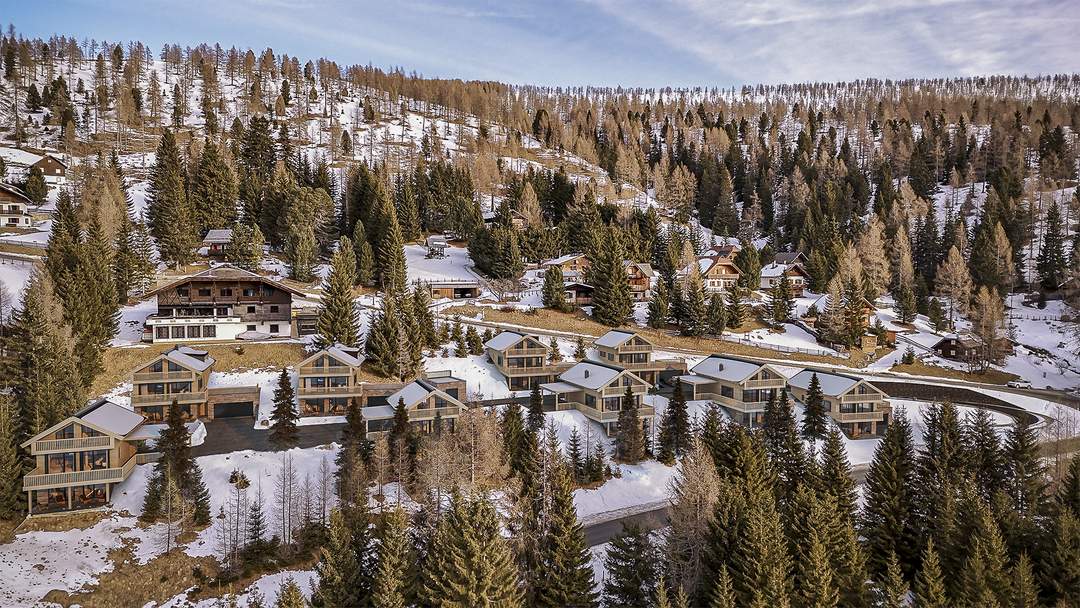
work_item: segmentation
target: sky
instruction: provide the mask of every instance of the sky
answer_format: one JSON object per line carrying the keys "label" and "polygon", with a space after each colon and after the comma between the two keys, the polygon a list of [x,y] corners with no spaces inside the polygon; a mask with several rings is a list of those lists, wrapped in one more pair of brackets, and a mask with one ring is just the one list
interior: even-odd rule
{"label": "sky", "polygon": [[194,44],[205,42],[260,50],[266,47],[304,59],[325,57],[342,63],[398,67],[430,76],[548,85],[723,87],[760,83],[822,82],[866,78],[893,78],[1075,72],[1080,66],[1080,0],[543,0],[532,2],[520,0],[141,0],[0,0],[0,17],[25,35],[46,37],[55,33],[113,41],[140,40],[158,50],[163,43]]}

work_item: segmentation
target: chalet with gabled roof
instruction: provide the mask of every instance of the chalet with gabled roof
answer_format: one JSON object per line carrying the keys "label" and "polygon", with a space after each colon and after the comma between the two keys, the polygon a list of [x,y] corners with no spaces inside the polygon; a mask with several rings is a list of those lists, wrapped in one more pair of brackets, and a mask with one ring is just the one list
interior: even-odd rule
{"label": "chalet with gabled roof", "polygon": [[726,355],[713,354],[690,369],[690,374],[680,377],[687,400],[710,400],[722,407],[735,421],[750,427],[762,426],[765,407],[770,398],[777,397],[787,386],[785,376],[770,365]]}
{"label": "chalet with gabled roof", "polygon": [[21,444],[35,460],[35,467],[23,476],[22,488],[27,494],[30,516],[80,509],[100,508],[109,503],[114,485],[127,479],[137,462],[137,444],[128,438],[145,422],[142,415],[107,400],[99,400],[64,420],[44,430]]}
{"label": "chalet with gabled roof", "polygon": [[32,228],[32,217],[28,208],[34,204],[21,190],[8,184],[0,182],[0,227],[17,228]]}
{"label": "chalet with gabled roof", "polygon": [[654,359],[654,345],[646,338],[636,332],[620,330],[611,330],[596,340],[593,345],[597,350],[599,358],[605,363],[628,369],[651,385],[657,385],[661,379],[686,373],[687,367],[685,361],[678,359]]}
{"label": "chalet with gabled roof", "polygon": [[773,262],[761,268],[760,289],[764,291],[771,291],[780,285],[781,278],[786,276],[790,285],[792,295],[801,297],[810,278],[805,268],[800,263],[787,263]]}
{"label": "chalet with gabled roof", "polygon": [[841,431],[852,438],[885,435],[891,415],[891,407],[884,392],[865,380],[852,376],[810,369],[806,369],[789,379],[788,383],[793,396],[801,402],[805,403],[807,393],[815,373],[820,384],[826,413],[836,422]]}
{"label": "chalet with gabled roof", "polygon": [[649,300],[656,274],[650,263],[635,262],[630,260],[624,260],[623,265],[627,273],[628,282],[630,286],[632,296],[634,300],[639,302]]}
{"label": "chalet with gabled roof", "polygon": [[542,262],[541,267],[545,269],[552,266],[559,266],[562,271],[564,279],[583,279],[585,274],[590,266],[590,260],[585,254],[577,253],[572,253]]}
{"label": "chalet with gabled roof", "polygon": [[487,357],[494,364],[498,371],[506,377],[508,386],[512,390],[530,390],[536,385],[553,380],[555,376],[569,368],[573,364],[564,362],[556,363],[548,363],[549,348],[538,337],[509,331],[503,331],[484,344]]}
{"label": "chalet with gabled roof", "polygon": [[229,244],[232,238],[233,233],[232,229],[210,229],[203,238],[202,245],[207,248],[207,255],[212,259],[224,259]]}
{"label": "chalet with gabled roof", "polygon": [[428,433],[440,428],[453,431],[456,420],[467,407],[464,402],[466,389],[465,381],[455,377],[448,371],[434,371],[401,387],[386,397],[384,404],[366,406],[361,409],[369,433],[379,433],[389,431],[393,425],[394,410],[399,404],[403,404],[412,427],[423,433]]}
{"label": "chalet with gabled roof", "polygon": [[158,311],[147,318],[144,340],[152,342],[186,342],[283,337],[293,336],[291,308],[293,297],[304,296],[302,292],[277,281],[228,264],[223,264],[184,278],[173,281],[146,294],[157,297]]}
{"label": "chalet with gabled roof", "polygon": [[542,391],[555,396],[555,410],[577,409],[589,419],[602,425],[608,435],[614,434],[623,398],[629,388],[636,405],[639,418],[647,436],[651,435],[655,414],[654,408],[642,401],[652,385],[628,370],[601,362],[591,361],[580,361],[558,376],[556,381],[539,385]]}
{"label": "chalet with gabled roof", "polygon": [[327,416],[344,415],[352,398],[360,396],[363,391],[359,376],[364,357],[358,348],[335,343],[312,354],[298,364],[298,381],[297,394],[299,402],[299,415],[304,416]]}

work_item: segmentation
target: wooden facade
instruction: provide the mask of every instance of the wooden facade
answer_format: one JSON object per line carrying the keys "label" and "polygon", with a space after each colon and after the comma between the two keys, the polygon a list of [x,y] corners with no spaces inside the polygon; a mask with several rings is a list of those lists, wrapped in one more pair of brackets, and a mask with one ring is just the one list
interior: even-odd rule
{"label": "wooden facade", "polygon": [[646,263],[640,263],[627,260],[623,264],[627,272],[627,276],[631,291],[632,296],[635,301],[645,301],[649,300],[652,292],[652,282],[656,275],[650,264]]}
{"label": "wooden facade", "polygon": [[23,476],[22,487],[27,494],[28,511],[31,516],[81,509],[100,508],[109,503],[114,485],[125,480],[137,462],[137,445],[125,438],[143,423],[143,417],[110,401],[101,400],[22,443],[34,459],[35,467]]}
{"label": "wooden facade", "polygon": [[432,300],[447,299],[455,300],[464,299],[474,299],[479,297],[481,292],[481,288],[478,281],[461,280],[431,281],[428,284]]}
{"label": "wooden facade", "polygon": [[824,405],[827,415],[833,419],[842,432],[852,438],[880,436],[885,434],[891,417],[891,407],[884,392],[864,380],[851,376],[807,369],[797,374],[789,380],[790,391],[795,398],[805,403],[806,395],[813,376],[816,374],[822,390]]}
{"label": "wooden facade", "polygon": [[548,363],[549,348],[538,337],[519,334],[512,332],[502,332],[485,343],[485,351],[488,358],[507,380],[508,387],[512,390],[529,390],[535,386],[545,382],[550,382],[558,375],[570,367],[570,363]]}
{"label": "wooden facade", "polygon": [[361,396],[364,388],[360,383],[359,374],[363,358],[358,349],[336,344],[313,354],[298,364],[298,382],[297,393],[299,404],[299,415],[304,416],[324,416],[345,415],[351,399]]}
{"label": "wooden facade", "polygon": [[702,278],[705,290],[710,293],[726,292],[734,288],[739,279],[741,273],[732,261],[725,257],[700,257],[697,262]]}
{"label": "wooden facade", "polygon": [[165,421],[170,404],[175,400],[180,407],[185,419],[213,418],[214,414],[208,398],[209,379],[215,360],[206,352],[183,346],[178,346],[160,355],[147,364],[136,369],[132,374],[131,404],[135,411],[151,422]]}
{"label": "wooden facade", "polygon": [[464,402],[466,398],[466,381],[453,376],[449,371],[435,371],[427,373],[424,377],[404,385],[399,385],[399,389],[385,397],[385,404],[366,406],[361,410],[369,433],[387,433],[393,426],[394,411],[398,404],[403,404],[411,426],[421,433],[428,433],[437,430],[453,430],[457,419],[467,407]]}
{"label": "wooden facade", "polygon": [[61,184],[66,182],[66,173],[67,165],[55,157],[47,154],[30,166],[30,170],[37,169],[41,169],[44,180],[48,183],[53,184]]}
{"label": "wooden facade", "polygon": [[778,397],[787,387],[785,376],[769,365],[725,355],[711,355],[693,367],[689,375],[680,377],[684,393],[688,400],[710,400],[722,407],[735,421],[752,428],[762,426],[765,408],[770,398]]}
{"label": "wooden facade", "polygon": [[19,189],[4,183],[0,183],[0,227],[19,228],[30,228],[32,224],[32,218],[28,208],[34,203]]}
{"label": "wooden facade", "polygon": [[266,277],[228,265],[221,265],[166,285],[147,294],[157,296],[158,312],[147,318],[148,337],[151,342],[187,342],[213,340],[232,340],[247,332],[270,337],[288,337],[293,335],[291,310],[293,297],[304,295],[298,291]]}
{"label": "wooden facade", "polygon": [[654,346],[650,341],[640,334],[613,329],[593,342],[600,358],[603,362],[629,370],[645,381],[654,386],[660,383],[662,375],[672,376],[686,373],[687,367],[685,361],[677,359],[654,359]]}
{"label": "wooden facade", "polygon": [[656,409],[642,401],[652,386],[631,371],[594,361],[581,361],[559,375],[556,381],[540,385],[543,391],[555,396],[554,402],[557,410],[575,409],[581,412],[589,419],[602,425],[608,435],[614,434],[625,393],[629,387],[637,408],[637,412],[647,436],[651,435]]}

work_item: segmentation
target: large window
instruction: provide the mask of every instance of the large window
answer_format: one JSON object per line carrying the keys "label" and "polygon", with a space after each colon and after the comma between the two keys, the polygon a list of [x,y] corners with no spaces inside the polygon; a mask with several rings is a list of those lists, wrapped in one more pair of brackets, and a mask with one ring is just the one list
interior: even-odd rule
{"label": "large window", "polygon": [[74,508],[92,508],[104,506],[107,500],[106,484],[97,484],[72,488]]}
{"label": "large window", "polygon": [[172,338],[177,339],[181,339],[185,337],[185,328],[182,326],[172,327]]}
{"label": "large window", "polygon": [[68,453],[61,453],[49,454],[45,456],[45,473],[66,473],[76,471],[76,462],[75,453],[70,452]]}
{"label": "large window", "polygon": [[193,325],[187,327],[187,338],[201,338],[201,326]]}
{"label": "large window", "polygon": [[211,338],[216,337],[216,326],[212,325],[203,326],[203,336],[207,338]]}
{"label": "large window", "polygon": [[720,390],[721,397],[734,398],[734,391],[733,387],[728,386],[724,385],[721,385]]}
{"label": "large window", "polygon": [[74,423],[59,430],[54,433],[54,439],[67,439],[74,438]]}
{"label": "large window", "polygon": [[54,488],[45,490],[34,490],[31,497],[32,505],[31,509],[33,513],[46,513],[69,509],[67,490],[66,488]]}
{"label": "large window", "polygon": [[109,450],[95,450],[80,452],[81,462],[81,470],[92,470],[109,468]]}
{"label": "large window", "polygon": [[155,327],[155,337],[158,339],[168,339],[169,335],[169,327]]}
{"label": "large window", "polygon": [[173,382],[169,384],[169,393],[187,393],[191,392],[191,382]]}

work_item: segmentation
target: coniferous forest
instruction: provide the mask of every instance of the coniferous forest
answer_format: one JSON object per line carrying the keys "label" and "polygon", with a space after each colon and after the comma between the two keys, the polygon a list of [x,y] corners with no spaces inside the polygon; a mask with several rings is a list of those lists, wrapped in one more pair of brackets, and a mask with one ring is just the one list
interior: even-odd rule
{"label": "coniferous forest", "polygon": [[[495,330],[440,312],[405,251],[438,236],[460,250],[497,311],[545,321],[641,329],[722,352],[725,333],[799,325],[836,361],[862,366],[882,356],[864,339],[896,332],[867,316],[883,309],[901,330],[920,322],[944,336],[963,334],[975,345],[955,371],[965,383],[996,383],[990,374],[1014,372],[1017,309],[1053,307],[1055,337],[1024,350],[1039,362],[1067,359],[1057,374],[1076,374],[1080,345],[1080,75],[991,76],[684,88],[551,87],[426,77],[415,72],[215,43],[151,48],[141,41],[95,40],[93,31],[33,38],[10,26],[0,41],[0,147],[53,152],[67,160],[67,185],[51,189],[40,172],[11,173],[0,157],[0,176],[33,202],[48,231],[23,289],[0,283],[0,520],[20,522],[28,506],[21,479],[36,466],[24,442],[93,403],[117,383],[118,338],[145,293],[201,264],[203,241],[212,230],[231,229],[222,261],[318,293],[313,348],[356,347],[367,381],[404,383],[424,378],[432,360],[482,357]],[[518,394],[520,402],[483,408],[478,397],[451,425],[438,418],[425,433],[412,423],[403,397],[382,432],[370,434],[359,403],[351,401],[318,479],[300,477],[292,463],[303,430],[289,368],[269,359],[259,366],[273,371],[271,427],[260,430],[282,461],[275,478],[260,480],[237,457],[227,497],[211,496],[178,402],[165,410],[138,518],[166,554],[213,528],[217,568],[183,579],[221,605],[262,606],[258,593],[235,595],[267,573],[314,570],[309,587],[283,579],[274,607],[935,608],[1080,608],[1080,455],[1060,442],[1052,459],[1040,432],[1049,417],[1029,414],[1003,423],[988,411],[934,396],[918,411],[896,406],[869,463],[853,464],[816,375],[802,404],[784,390],[770,397],[760,422],[746,427],[715,403],[701,403],[680,379],[667,384],[654,428],[642,425],[629,384],[612,416],[611,435],[554,422],[537,382]],[[673,468],[662,525],[627,525],[608,542],[594,543],[579,513],[582,492],[631,479],[644,464]],[[761,287],[778,254],[799,254],[806,283]],[[640,262],[656,273],[648,301],[636,301],[626,268]],[[715,288],[707,262],[726,249],[739,278]],[[578,277],[548,261],[573,253],[590,261]],[[542,363],[555,366],[566,356],[553,332]],[[895,343],[896,365],[930,367]],[[1044,378],[1013,376],[1049,393],[1061,387]],[[574,285],[590,289],[587,305],[569,301]],[[591,355],[577,329],[576,362]],[[797,305],[804,289],[823,298]]]}

